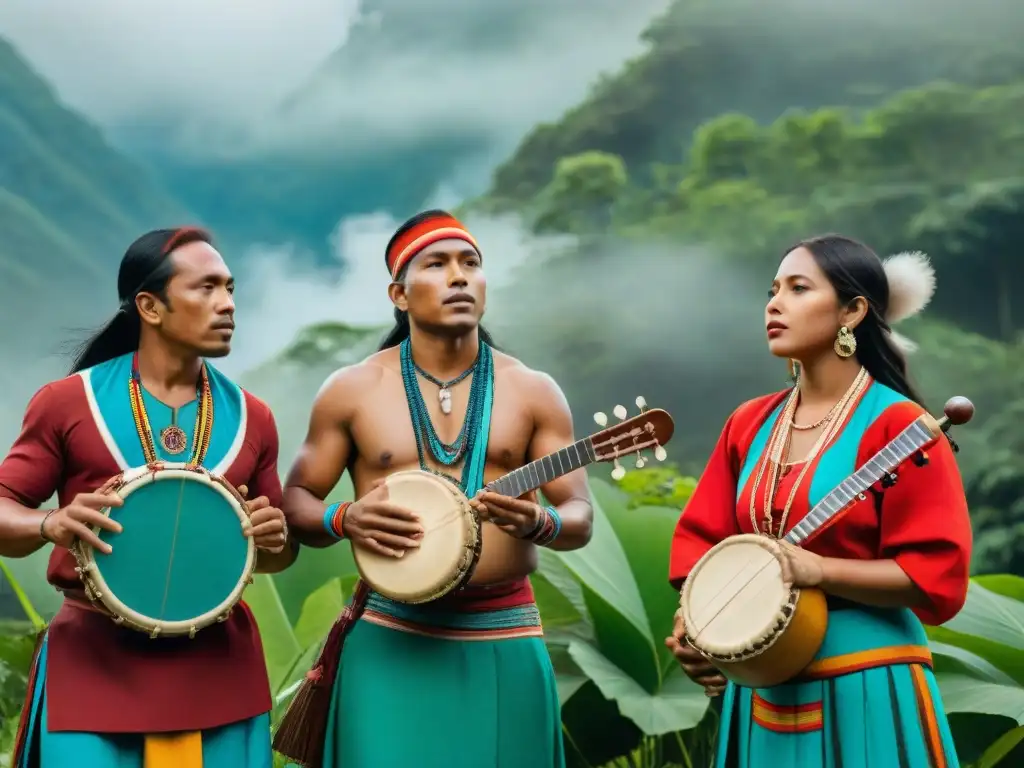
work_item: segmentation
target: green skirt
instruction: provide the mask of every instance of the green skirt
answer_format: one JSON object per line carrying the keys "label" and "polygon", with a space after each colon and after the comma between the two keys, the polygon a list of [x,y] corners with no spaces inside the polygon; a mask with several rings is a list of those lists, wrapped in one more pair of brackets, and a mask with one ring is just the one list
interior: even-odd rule
{"label": "green skirt", "polygon": [[534,605],[493,611],[440,615],[426,606],[400,606],[373,595],[363,618],[354,625],[343,647],[339,677],[334,689],[324,752],[323,768],[565,768],[559,700],[552,666],[542,637]]}

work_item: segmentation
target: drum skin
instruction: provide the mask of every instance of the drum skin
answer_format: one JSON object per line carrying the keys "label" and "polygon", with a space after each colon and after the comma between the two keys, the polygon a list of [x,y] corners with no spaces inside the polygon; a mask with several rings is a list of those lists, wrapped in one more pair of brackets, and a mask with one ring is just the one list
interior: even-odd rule
{"label": "drum skin", "polygon": [[362,579],[376,592],[394,601],[410,604],[426,603],[441,598],[468,583],[479,558],[482,542],[480,523],[467,498],[458,487],[449,481],[431,473],[419,470],[405,470],[386,477],[388,501],[416,512],[421,518],[425,531],[419,548],[406,550],[401,558],[381,555],[353,544],[353,555]]}
{"label": "drum skin", "polygon": [[[765,688],[785,683],[799,676],[813,660],[823,643],[828,624],[828,608],[824,592],[816,588],[788,588],[782,583],[777,541],[756,534],[742,534],[725,540],[709,550],[693,568],[682,589],[680,604],[688,641],[729,680],[746,687]],[[718,621],[715,632],[706,628]]]}
{"label": "drum skin", "polygon": [[242,498],[221,478],[214,478],[204,471],[165,465],[163,469],[131,472],[113,491],[123,498],[123,506],[103,510],[112,519],[123,525],[121,534],[95,528],[99,538],[113,548],[110,554],[96,553],[89,546],[77,541],[75,551],[86,592],[120,623],[153,636],[195,635],[198,630],[225,619],[251,578],[255,565],[255,542],[243,534],[249,525]]}

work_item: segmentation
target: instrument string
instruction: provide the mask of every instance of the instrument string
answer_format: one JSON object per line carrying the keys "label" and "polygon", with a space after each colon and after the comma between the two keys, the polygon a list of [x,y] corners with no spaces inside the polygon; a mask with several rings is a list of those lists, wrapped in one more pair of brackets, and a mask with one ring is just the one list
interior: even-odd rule
{"label": "instrument string", "polygon": [[176,544],[180,527],[181,514],[185,489],[185,479],[180,479],[179,484],[178,502],[175,517],[175,522],[171,544],[171,548],[168,561],[164,590],[160,613],[161,618],[165,616],[171,581],[171,577],[176,549]]}

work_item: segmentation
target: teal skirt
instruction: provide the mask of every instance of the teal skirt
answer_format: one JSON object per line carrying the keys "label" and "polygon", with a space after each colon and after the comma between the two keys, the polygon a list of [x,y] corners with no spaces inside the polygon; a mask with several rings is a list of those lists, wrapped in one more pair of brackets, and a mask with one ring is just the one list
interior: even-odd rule
{"label": "teal skirt", "polygon": [[934,675],[924,629],[910,611],[844,610],[830,612],[828,632],[820,653],[800,681],[765,689],[752,689],[729,684],[724,694],[715,766],[719,768],[950,768],[960,767]]}
{"label": "teal skirt", "polygon": [[403,606],[398,610],[377,597],[346,638],[330,711],[323,766],[328,768],[565,768],[559,702],[553,669],[539,627],[535,606],[462,614],[432,615],[427,607]]}

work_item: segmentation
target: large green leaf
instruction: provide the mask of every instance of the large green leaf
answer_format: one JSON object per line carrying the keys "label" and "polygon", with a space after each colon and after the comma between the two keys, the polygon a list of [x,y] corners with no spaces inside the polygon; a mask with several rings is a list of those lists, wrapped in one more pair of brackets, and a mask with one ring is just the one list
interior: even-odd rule
{"label": "large green leaf", "polygon": [[654,736],[692,728],[700,722],[708,706],[708,700],[702,688],[691,681],[678,671],[668,676],[659,692],[655,694],[648,693],[634,680],[611,662],[593,645],[580,641],[572,641],[569,646],[569,654],[578,667],[594,682],[605,697],[616,702],[622,715],[630,719],[647,735]]}
{"label": "large green leaf", "polygon": [[674,530],[681,511],[667,507],[646,506],[629,509],[627,497],[607,484],[599,481],[594,484],[594,493],[602,500],[607,514],[626,553],[632,573],[642,596],[655,647],[660,658],[661,675],[677,664],[662,640],[671,634],[675,613],[679,605],[679,594],[668,582],[669,559]]}
{"label": "large green leaf", "polygon": [[593,530],[591,541],[586,547],[570,551],[558,551],[557,554],[578,580],[632,625],[642,638],[650,640],[651,630],[642,598],[630,568],[628,560],[611,524],[599,503],[595,498]]}
{"label": "large green leaf", "polygon": [[4,558],[3,561],[18,583],[37,614],[47,621],[53,617],[60,608],[63,598],[46,579],[46,572],[53,545],[48,545],[23,558]]}
{"label": "large green leaf", "polygon": [[944,707],[947,713],[977,713],[1002,716],[1011,718],[1020,725],[1024,725],[1024,689],[1015,685],[1011,686],[979,680],[971,675],[941,672],[936,674]]}
{"label": "large green leaf", "polygon": [[[1024,603],[994,592],[972,580],[965,606],[955,618],[940,627],[930,627],[927,632],[932,640],[965,649],[987,661],[1007,674],[1020,684],[1024,683]],[[1002,577],[1002,586],[1007,587],[1012,585],[1011,577]]]}
{"label": "large green leaf", "polygon": [[260,633],[272,689],[278,688],[284,676],[292,665],[295,657],[301,649],[280,600],[272,578],[265,574],[257,574],[252,583],[245,589],[244,598],[254,614]]}
{"label": "large green leaf", "polygon": [[1020,726],[1006,732],[992,744],[985,751],[975,764],[973,768],[994,768],[1018,746],[1024,741],[1024,726]]}
{"label": "large green leaf", "polygon": [[[348,542],[341,542],[326,548],[301,547],[297,561],[290,568],[273,576],[282,603],[291,623],[297,622],[302,611],[304,602],[308,596],[332,579],[349,577],[358,574]],[[346,473],[326,499],[330,502],[353,499],[353,487],[350,479]]]}
{"label": "large green leaf", "polygon": [[41,630],[46,627],[46,622],[39,614],[20,583],[5,560],[0,557],[0,569],[8,585],[15,595],[27,619],[30,621],[37,631]]}

